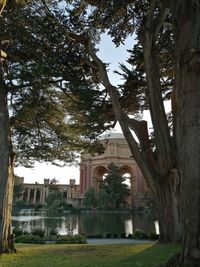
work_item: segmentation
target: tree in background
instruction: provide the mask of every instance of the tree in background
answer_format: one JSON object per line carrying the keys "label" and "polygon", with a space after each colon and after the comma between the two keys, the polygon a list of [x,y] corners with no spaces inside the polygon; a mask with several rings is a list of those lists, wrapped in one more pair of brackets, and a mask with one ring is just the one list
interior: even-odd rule
{"label": "tree in background", "polygon": [[23,184],[16,182],[15,184],[14,182],[13,195],[13,203],[17,201],[18,199],[22,194],[24,190],[24,188]]}
{"label": "tree in background", "polygon": [[90,208],[96,208],[98,206],[98,202],[97,193],[93,187],[91,187],[85,192],[84,196],[83,205]]}
{"label": "tree in background", "polygon": [[123,183],[125,182],[125,178],[119,174],[119,168],[114,164],[112,163],[108,165],[108,173],[105,178],[105,179],[100,182],[100,186],[98,191],[97,191],[92,187],[87,190],[84,196],[84,205],[91,208],[95,208],[97,207],[105,209],[110,208],[116,208],[125,207],[127,203],[127,198],[130,194],[130,189],[129,189],[127,184]]}
{"label": "tree in background", "polygon": [[55,192],[50,192],[47,198],[46,199],[47,208],[49,208],[53,205],[55,201],[62,201],[63,203],[63,196],[62,192],[54,191]]}
{"label": "tree in background", "polygon": [[121,176],[119,172],[119,168],[113,163],[108,164],[108,172],[104,180],[103,179],[100,185],[100,191],[98,195],[99,199],[99,201],[104,203],[105,206],[105,198],[109,199],[109,203],[107,199],[107,207],[113,208],[117,208],[124,207],[127,203],[127,198],[130,194],[130,189],[129,189],[127,184],[124,183],[126,179],[122,176]]}

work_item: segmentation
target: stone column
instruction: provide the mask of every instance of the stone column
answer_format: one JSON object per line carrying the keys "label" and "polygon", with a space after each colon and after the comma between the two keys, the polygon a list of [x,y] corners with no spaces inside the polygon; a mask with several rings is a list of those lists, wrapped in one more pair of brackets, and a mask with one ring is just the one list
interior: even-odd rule
{"label": "stone column", "polygon": [[83,192],[83,169],[81,166],[80,171],[80,194],[84,193]]}
{"label": "stone column", "polygon": [[85,166],[84,171],[84,194],[87,190],[87,166]]}
{"label": "stone column", "polygon": [[34,192],[33,204],[36,204],[36,200],[37,188],[36,189],[35,187]]}
{"label": "stone column", "polygon": [[88,162],[86,176],[87,183],[86,188],[86,192],[88,189],[91,185],[91,166],[90,159]]}
{"label": "stone column", "polygon": [[26,201],[29,205],[30,201],[30,191],[32,191],[28,188],[27,199]]}
{"label": "stone column", "polygon": [[42,204],[44,204],[42,202],[43,194],[43,190],[41,188],[40,193],[40,199],[39,203]]}
{"label": "stone column", "polygon": [[42,204],[46,203],[45,202],[45,188],[43,188],[42,191]]}

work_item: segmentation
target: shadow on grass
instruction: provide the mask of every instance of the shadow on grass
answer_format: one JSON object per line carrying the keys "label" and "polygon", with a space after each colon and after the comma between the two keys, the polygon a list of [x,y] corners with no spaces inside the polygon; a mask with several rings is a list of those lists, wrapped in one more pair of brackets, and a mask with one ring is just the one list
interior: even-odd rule
{"label": "shadow on grass", "polygon": [[120,267],[126,266],[143,267],[155,267],[165,262],[173,255],[180,251],[180,248],[181,250],[180,244],[174,243],[158,243],[160,242],[156,243],[152,246],[136,254],[126,258],[126,259],[121,261],[121,263]]}

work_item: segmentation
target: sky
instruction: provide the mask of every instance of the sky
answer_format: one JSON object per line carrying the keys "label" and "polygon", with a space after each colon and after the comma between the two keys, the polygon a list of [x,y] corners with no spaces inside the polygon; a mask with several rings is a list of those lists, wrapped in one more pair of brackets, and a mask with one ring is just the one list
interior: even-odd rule
{"label": "sky", "polygon": [[[77,184],[79,183],[79,166],[59,167],[55,166],[49,163],[36,163],[34,168],[30,168],[20,167],[15,168],[15,174],[21,177],[24,177],[24,183],[33,183],[37,182],[42,184],[45,177],[51,179],[55,178],[62,184],[68,184],[70,179],[75,179]],[[109,68],[109,77],[111,82],[115,85],[122,83],[119,76],[113,73],[113,71],[118,69],[120,63],[125,63],[126,59],[128,58],[128,54],[127,50],[132,48],[134,43],[134,36],[127,38],[126,42],[122,45],[118,47],[114,46],[110,38],[105,34],[101,37],[101,41],[99,45],[99,49],[98,56],[102,59],[104,63],[110,63]],[[118,132],[122,132],[118,124],[115,129]]]}

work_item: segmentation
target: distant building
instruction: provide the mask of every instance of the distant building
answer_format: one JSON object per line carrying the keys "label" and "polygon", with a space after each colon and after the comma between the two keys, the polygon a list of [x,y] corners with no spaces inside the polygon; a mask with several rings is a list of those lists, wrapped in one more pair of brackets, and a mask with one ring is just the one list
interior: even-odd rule
{"label": "distant building", "polygon": [[90,187],[94,187],[98,191],[99,187],[99,183],[107,172],[107,168],[110,163],[114,163],[115,165],[119,167],[120,175],[124,175],[127,176],[130,182],[131,195],[129,199],[129,205],[132,207],[137,207],[142,206],[145,198],[145,193],[148,189],[146,183],[142,174],[137,164],[131,154],[130,150],[126,141],[122,133],[111,133],[109,134],[105,134],[101,136],[100,141],[103,145],[105,149],[104,154],[94,156],[90,154],[82,154],[81,160],[80,175],[80,195],[83,199],[85,193]]}
{"label": "distant building", "polygon": [[[43,184],[35,183],[34,184],[24,183],[24,178],[22,177],[17,177],[16,179],[16,183],[21,183],[23,186],[23,191],[21,195],[18,199],[18,200],[22,200],[29,204],[35,205],[36,204],[45,204],[45,201],[49,194],[51,185],[49,179],[44,179],[44,183]],[[63,193],[63,197],[66,202],[69,203],[73,204],[74,206],[78,206],[79,204],[79,185],[75,184],[75,179],[70,179],[70,183],[68,184],[54,184],[53,187],[55,188],[53,189]]]}
{"label": "distant building", "polygon": [[[75,185],[75,179],[70,179],[70,184],[57,184],[53,185],[55,189],[63,193],[63,196],[67,203],[70,203],[74,206],[80,206],[86,192],[90,187],[94,187],[98,192],[99,188],[99,183],[107,172],[107,168],[110,163],[114,163],[118,168],[119,166],[120,175],[124,175],[128,178],[130,186],[131,194],[128,200],[130,207],[136,207],[143,206],[145,198],[145,194],[148,190],[145,180],[129,149],[128,145],[122,133],[109,133],[101,136],[100,141],[103,145],[105,149],[104,153],[100,155],[82,154],[80,166],[80,185]],[[24,183],[24,178],[18,177],[16,182],[23,184],[24,190],[19,199],[23,200],[29,204],[45,204],[45,201],[49,194],[50,188],[50,179],[44,179],[44,184],[37,183],[33,184]]]}

